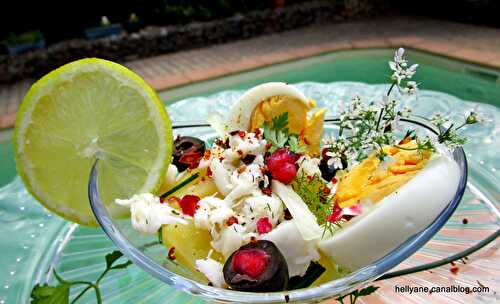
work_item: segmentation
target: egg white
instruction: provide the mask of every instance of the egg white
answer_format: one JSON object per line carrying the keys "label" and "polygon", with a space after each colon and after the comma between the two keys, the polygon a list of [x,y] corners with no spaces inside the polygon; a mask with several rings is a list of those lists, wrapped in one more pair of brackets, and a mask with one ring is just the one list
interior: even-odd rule
{"label": "egg white", "polygon": [[308,104],[308,100],[305,95],[292,85],[281,82],[269,82],[256,86],[245,92],[231,110],[229,117],[229,130],[248,130],[250,126],[251,117],[254,110],[257,105],[264,100],[273,96],[284,95],[295,97],[303,102],[307,105]]}
{"label": "egg white", "polygon": [[356,270],[381,258],[396,248],[409,238],[425,228],[438,216],[453,197],[457,189],[460,178],[460,171],[458,165],[452,160],[446,156],[438,156],[431,159],[427,165],[413,178],[408,182],[376,204],[371,210],[356,217],[347,223],[330,238],[318,242],[319,249],[336,263],[352,270]]}

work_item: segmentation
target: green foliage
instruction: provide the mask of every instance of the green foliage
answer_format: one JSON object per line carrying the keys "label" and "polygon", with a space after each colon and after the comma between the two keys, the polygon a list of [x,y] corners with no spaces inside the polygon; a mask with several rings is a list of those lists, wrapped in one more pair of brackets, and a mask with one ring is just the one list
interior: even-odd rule
{"label": "green foliage", "polygon": [[[31,304],[63,304],[74,303],[84,295],[89,289],[94,289],[96,296],[96,303],[102,303],[99,286],[100,282],[110,270],[124,269],[133,263],[128,260],[119,264],[114,264],[124,255],[119,251],[113,251],[105,256],[106,265],[105,269],[96,280],[95,283],[87,281],[66,281],[54,270],[54,275],[58,283],[54,286],[50,286],[47,284],[40,285],[40,284],[35,285],[31,293]],[[86,285],[87,287],[80,292],[70,303],[69,299],[69,292],[71,287],[76,285]]]}
{"label": "green foliage", "polygon": [[329,222],[326,221],[327,216],[331,213],[332,205],[332,197],[329,190],[324,181],[320,176],[316,175],[310,177],[304,174],[298,174],[296,178],[291,185],[293,189],[302,199],[309,208],[309,209],[316,217],[319,225],[325,225]]}
{"label": "green foliage", "polygon": [[265,122],[263,126],[264,132],[264,138],[269,141],[272,145],[269,150],[270,153],[272,153],[278,149],[286,147],[292,152],[300,154],[306,152],[306,147],[300,144],[298,135],[293,133],[289,133],[288,124],[288,112],[285,112],[273,118],[271,123]]}

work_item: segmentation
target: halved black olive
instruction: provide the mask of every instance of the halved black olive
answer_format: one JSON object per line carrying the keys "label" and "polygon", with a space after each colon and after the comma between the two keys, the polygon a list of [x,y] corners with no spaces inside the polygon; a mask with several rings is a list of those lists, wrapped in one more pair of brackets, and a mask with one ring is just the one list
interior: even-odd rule
{"label": "halved black olive", "polygon": [[262,292],[282,291],[287,289],[289,277],[288,268],[285,259],[280,251],[271,241],[263,240],[254,241],[241,247],[230,256],[224,265],[223,271],[225,280],[229,287],[235,290],[241,291]]}
{"label": "halved black olive", "polygon": [[[318,167],[320,168],[322,178],[327,181],[331,181],[335,175],[338,169],[336,168],[332,165],[328,165],[328,159],[326,158],[322,158]],[[347,159],[344,157],[341,158],[342,169],[343,169],[347,168],[348,164],[347,163]]]}
{"label": "halved black olive", "polygon": [[[179,172],[181,172],[185,170],[193,164],[191,162],[195,161],[199,161],[203,155],[205,151],[205,142],[195,137],[187,136],[179,136],[174,140],[173,157],[173,164],[177,167]],[[187,155],[192,157],[186,157]]]}

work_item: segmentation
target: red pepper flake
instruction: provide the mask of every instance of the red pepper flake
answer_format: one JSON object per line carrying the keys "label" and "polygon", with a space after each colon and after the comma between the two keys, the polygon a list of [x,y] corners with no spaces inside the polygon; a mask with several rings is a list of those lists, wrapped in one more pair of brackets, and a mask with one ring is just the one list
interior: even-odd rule
{"label": "red pepper flake", "polygon": [[212,177],[213,173],[210,167],[207,167],[206,175],[209,177]]}
{"label": "red pepper flake", "polygon": [[223,157],[219,157],[219,161],[221,162],[226,158]]}
{"label": "red pepper flake", "polygon": [[211,155],[211,150],[208,149],[204,151],[204,153],[203,157],[205,160],[209,160]]}
{"label": "red pepper flake", "polygon": [[243,151],[239,150],[236,151],[239,156],[241,157],[243,155]]}
{"label": "red pepper flake", "polygon": [[179,161],[180,163],[185,164],[189,166],[189,169],[193,169],[197,167],[198,166],[202,156],[200,152],[194,151],[190,151],[185,153],[180,157]]}
{"label": "red pepper flake", "polygon": [[168,253],[168,257],[170,260],[174,260],[176,259],[175,252],[175,248],[173,245],[171,248],[170,246]]}
{"label": "red pepper flake", "polygon": [[270,232],[272,229],[272,225],[270,222],[268,217],[263,217],[259,219],[256,224],[256,229],[259,234],[264,234]]}
{"label": "red pepper flake", "polygon": [[250,243],[256,243],[257,241],[256,237],[255,236],[251,236],[250,241]]}
{"label": "red pepper flake", "polygon": [[183,214],[191,216],[194,216],[195,212],[198,207],[198,203],[201,199],[197,196],[193,195],[185,195],[179,202],[179,204],[182,210]]}
{"label": "red pepper flake", "polygon": [[258,138],[260,137],[261,133],[262,133],[260,128],[256,128],[254,132],[255,133],[255,137]]}
{"label": "red pepper flake", "polygon": [[468,219],[466,218],[465,217],[462,221],[462,222],[464,225],[468,224]]}
{"label": "red pepper flake", "polygon": [[450,270],[453,274],[457,274],[459,270],[459,267],[457,266],[453,266],[455,267],[451,267]]}
{"label": "red pepper flake", "polygon": [[265,188],[261,189],[262,193],[268,196],[271,196],[272,194],[272,190],[269,186],[268,188]]}
{"label": "red pepper flake", "polygon": [[333,177],[331,181],[334,185],[335,184],[338,182],[337,178]]}
{"label": "red pepper flake", "polygon": [[270,142],[268,142],[265,147],[266,149],[267,150],[268,150],[272,147],[272,143]]}
{"label": "red pepper flake", "polygon": [[226,225],[229,226],[233,225],[234,224],[238,224],[238,219],[234,216],[232,216],[228,218],[226,222]]}
{"label": "red pepper flake", "polygon": [[165,203],[165,199],[166,200],[164,197],[160,197],[159,199],[161,204]]}
{"label": "red pepper flake", "polygon": [[244,139],[246,135],[246,132],[244,131],[240,131],[242,130],[238,131],[238,134],[240,138]]}
{"label": "red pepper flake", "polygon": [[323,191],[325,194],[330,194],[331,193],[331,189],[327,187],[325,187],[324,186]]}

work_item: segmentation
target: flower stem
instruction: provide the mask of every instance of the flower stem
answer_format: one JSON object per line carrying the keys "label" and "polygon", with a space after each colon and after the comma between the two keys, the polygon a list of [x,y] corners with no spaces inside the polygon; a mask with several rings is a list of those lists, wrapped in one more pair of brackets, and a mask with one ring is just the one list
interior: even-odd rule
{"label": "flower stem", "polygon": [[396,82],[393,82],[391,85],[391,86],[388,91],[387,93],[387,97],[389,97],[391,92],[396,84]]}

